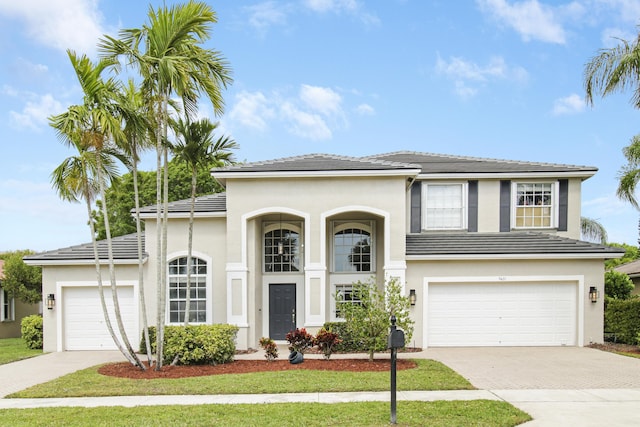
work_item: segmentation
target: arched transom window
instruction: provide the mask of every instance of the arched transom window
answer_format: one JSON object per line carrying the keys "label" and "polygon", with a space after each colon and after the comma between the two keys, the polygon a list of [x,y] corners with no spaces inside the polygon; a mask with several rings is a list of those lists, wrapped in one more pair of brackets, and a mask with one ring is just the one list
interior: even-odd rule
{"label": "arched transom window", "polygon": [[265,224],[264,241],[263,249],[264,251],[264,273],[297,272],[301,271],[300,250],[300,241],[301,237],[300,232],[301,227],[298,224],[277,222]]}
{"label": "arched transom window", "polygon": [[373,260],[373,224],[369,221],[361,222],[334,222],[333,245],[333,272],[371,272],[375,271],[375,266]]}
{"label": "arched transom window", "polygon": [[[187,285],[187,257],[180,257],[169,262],[169,323],[179,323],[184,322],[185,311],[186,307]],[[206,309],[207,301],[207,262],[197,257],[191,257],[189,322],[196,323],[207,323]]]}

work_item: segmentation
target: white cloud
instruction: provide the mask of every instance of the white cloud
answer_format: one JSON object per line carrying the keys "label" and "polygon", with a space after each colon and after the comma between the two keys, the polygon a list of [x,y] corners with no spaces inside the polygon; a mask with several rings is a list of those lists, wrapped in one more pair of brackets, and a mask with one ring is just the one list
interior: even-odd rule
{"label": "white cloud", "polygon": [[40,44],[60,50],[72,49],[92,55],[95,51],[97,41],[106,31],[102,25],[103,18],[98,9],[98,0],[22,0],[18,1],[0,1],[0,15],[19,19],[25,22],[25,31],[29,37]]}
{"label": "white cloud", "polygon": [[558,99],[554,101],[554,105],[552,110],[552,114],[556,116],[563,115],[575,114],[580,113],[585,110],[585,103],[584,99],[580,96],[574,93],[566,97]]}
{"label": "white cloud", "polygon": [[316,140],[326,140],[332,138],[332,133],[325,121],[320,115],[306,112],[299,109],[291,103],[286,102],[281,107],[281,111],[283,118],[287,122],[286,126],[292,134],[305,138]]}
{"label": "white cloud", "polygon": [[375,115],[375,109],[371,106],[367,104],[361,104],[356,107],[356,112],[360,115],[364,116],[368,116]]}
{"label": "white cloud", "polygon": [[58,101],[50,94],[46,94],[39,96],[34,96],[33,100],[27,101],[25,106],[21,112],[10,111],[11,120],[13,125],[17,128],[22,129],[29,129],[38,130],[41,126],[46,125],[49,116],[62,112],[63,108],[62,104]]}
{"label": "white cloud", "polygon": [[266,120],[274,117],[274,112],[267,99],[261,92],[251,93],[244,91],[236,95],[236,103],[229,114],[229,119],[240,123],[244,126],[255,129],[259,131],[264,131],[269,127]]}
{"label": "white cloud", "polygon": [[459,57],[452,57],[447,61],[441,58],[439,53],[436,62],[436,71],[455,82],[455,92],[463,98],[469,98],[475,95],[478,91],[474,85],[485,84],[498,80],[506,80],[518,82],[525,82],[528,78],[528,73],[524,68],[517,66],[509,66],[502,57],[492,57],[487,64],[483,66]]}
{"label": "white cloud", "polygon": [[341,108],[342,97],[332,89],[315,86],[306,85],[302,85],[300,92],[300,100],[311,109],[328,116],[333,115],[342,115],[342,106]]}
{"label": "white cloud", "polygon": [[333,13],[337,14],[346,13],[356,17],[366,25],[377,25],[380,23],[380,19],[376,16],[364,10],[360,2],[356,0],[305,0],[304,5],[309,9],[315,12],[322,13]]}
{"label": "white cloud", "polygon": [[249,14],[249,22],[251,26],[261,31],[266,31],[271,25],[281,25],[286,23],[287,13],[287,7],[280,3],[273,1],[268,1],[262,3],[247,7],[245,9]]}
{"label": "white cloud", "polygon": [[549,6],[542,4],[537,0],[526,0],[510,4],[505,0],[477,0],[480,9],[489,14],[498,21],[510,27],[520,34],[524,41],[537,40],[544,42],[560,44],[564,44],[566,40],[565,30],[560,23],[554,9]]}

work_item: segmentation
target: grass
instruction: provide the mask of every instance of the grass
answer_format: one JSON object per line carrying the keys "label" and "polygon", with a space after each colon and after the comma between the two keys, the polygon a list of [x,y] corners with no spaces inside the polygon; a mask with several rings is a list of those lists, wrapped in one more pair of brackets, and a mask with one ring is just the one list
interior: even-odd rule
{"label": "grass", "polygon": [[5,339],[0,339],[0,365],[13,362],[43,354],[42,349],[33,350],[28,348],[22,338],[7,338]]}
{"label": "grass", "polygon": [[[55,380],[26,389],[8,396],[14,398],[83,397],[121,396],[134,395],[183,395],[238,394],[250,392],[255,394],[272,393],[345,392],[364,391],[389,391],[389,372],[340,372],[305,370],[240,374],[228,374],[176,379],[136,380],[104,376],[98,373],[98,367],[92,367],[59,378]],[[398,390],[445,390],[474,389],[472,385],[461,376],[441,363],[431,360],[416,360],[418,367],[411,369],[398,371],[397,378]]]}
{"label": "grass", "polygon": [[[232,405],[162,406],[80,408],[70,407],[0,410],[0,415],[3,425],[20,426],[177,426],[257,426],[264,427],[288,425],[321,426],[389,426],[390,411],[389,402],[362,402],[329,404],[311,403],[291,403],[260,405]],[[510,427],[531,420],[530,416],[505,402],[485,400],[468,401],[397,402],[397,421],[399,426],[473,426]]]}

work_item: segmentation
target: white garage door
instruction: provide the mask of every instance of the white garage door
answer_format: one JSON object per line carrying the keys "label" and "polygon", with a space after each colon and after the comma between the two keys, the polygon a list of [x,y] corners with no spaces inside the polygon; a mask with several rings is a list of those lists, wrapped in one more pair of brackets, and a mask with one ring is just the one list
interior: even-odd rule
{"label": "white garage door", "polygon": [[519,282],[517,283],[471,283],[431,284],[428,289],[427,318],[427,346],[552,346],[576,344],[577,301],[576,292],[577,286],[573,283],[541,283]]}
{"label": "white garage door", "polygon": [[[63,345],[64,350],[113,350],[117,349],[107,329],[97,287],[65,287],[63,293],[63,309],[62,313],[64,326]],[[133,286],[118,286],[118,299],[123,320],[128,337],[134,349],[139,347],[140,334],[138,330],[137,312],[134,299]],[[110,315],[112,326],[119,338],[118,328],[113,311],[113,304],[110,287],[104,287],[106,303],[111,315]]]}

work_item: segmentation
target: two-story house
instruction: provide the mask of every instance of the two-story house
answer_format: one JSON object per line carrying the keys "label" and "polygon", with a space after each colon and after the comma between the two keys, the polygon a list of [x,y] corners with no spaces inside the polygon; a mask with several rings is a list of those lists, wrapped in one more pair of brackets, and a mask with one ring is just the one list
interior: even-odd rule
{"label": "two-story house", "polygon": [[[620,249],[580,241],[581,182],[597,173],[594,167],[473,158],[413,152],[398,152],[359,158],[316,154],[244,164],[211,171],[227,191],[197,199],[195,210],[191,312],[193,322],[239,325],[238,348],[255,348],[261,336],[282,340],[288,331],[300,326],[315,331],[328,321],[341,320],[335,306],[338,293],[353,301],[352,283],[373,279],[381,289],[388,277],[398,278],[414,303],[410,311],[416,323],[412,346],[579,346],[603,340],[603,259],[621,256]],[[43,294],[55,297],[55,308],[44,313],[44,351],[114,348],[104,326],[96,286],[92,245],[86,244],[27,257],[27,263],[43,265]],[[156,206],[141,209],[146,222],[144,284],[138,283],[136,236],[124,236],[114,240],[119,298],[131,339],[137,346],[142,322],[139,306],[140,286],[144,292],[149,322],[155,324],[157,267]],[[184,314],[189,200],[169,204],[167,247],[168,279],[166,323],[179,325]],[[101,241],[101,257],[106,259],[105,244]],[[102,275],[106,282],[108,271],[105,264]]]}

